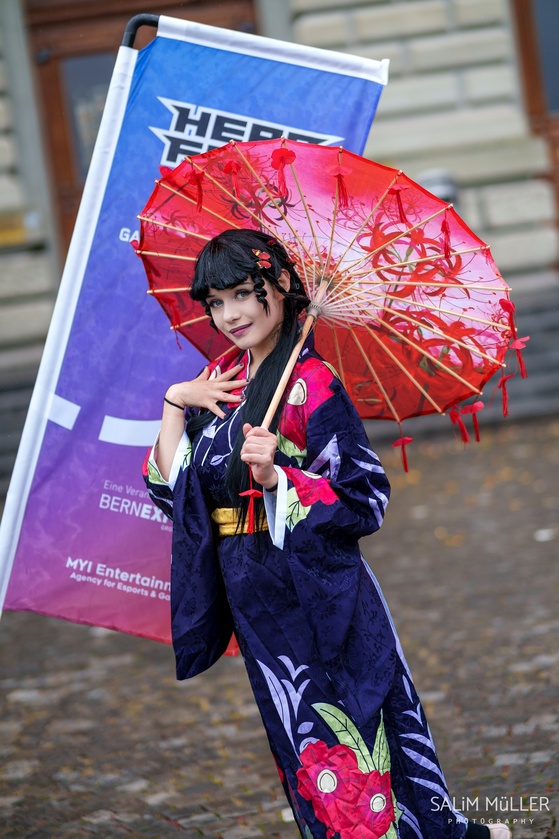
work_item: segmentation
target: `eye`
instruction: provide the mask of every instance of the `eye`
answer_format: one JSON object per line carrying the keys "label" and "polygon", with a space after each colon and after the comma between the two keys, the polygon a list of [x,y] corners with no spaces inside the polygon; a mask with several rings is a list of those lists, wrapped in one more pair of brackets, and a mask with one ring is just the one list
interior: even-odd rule
{"label": "eye", "polygon": [[207,305],[211,308],[217,308],[222,302],[219,298],[214,298],[209,301],[207,301]]}
{"label": "eye", "polygon": [[235,296],[240,299],[244,299],[249,296],[252,292],[252,290],[248,289],[240,289],[236,292]]}

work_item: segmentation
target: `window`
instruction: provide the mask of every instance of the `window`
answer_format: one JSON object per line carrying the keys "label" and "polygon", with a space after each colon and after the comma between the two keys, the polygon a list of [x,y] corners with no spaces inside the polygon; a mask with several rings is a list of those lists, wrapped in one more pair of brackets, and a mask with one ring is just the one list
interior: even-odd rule
{"label": "window", "polygon": [[537,133],[545,133],[556,119],[559,126],[559,87],[556,82],[559,77],[559,0],[512,0],[524,87],[526,109],[531,121],[532,127]]}
{"label": "window", "polygon": [[[70,241],[115,59],[127,23],[134,15],[142,13],[163,13],[221,27],[250,31],[255,31],[254,0],[174,0],[64,0],[24,0],[26,23],[35,64],[47,162],[50,172],[55,215],[59,232],[59,251],[64,255]],[[134,46],[139,49],[151,41],[157,31],[144,25],[138,32]]]}

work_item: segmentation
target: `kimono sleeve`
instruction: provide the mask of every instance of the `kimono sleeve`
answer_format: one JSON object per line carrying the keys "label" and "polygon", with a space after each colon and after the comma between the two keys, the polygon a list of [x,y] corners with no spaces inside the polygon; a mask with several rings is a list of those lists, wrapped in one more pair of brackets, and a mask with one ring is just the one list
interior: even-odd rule
{"label": "kimono sleeve", "polygon": [[191,462],[192,450],[190,441],[185,434],[179,445],[172,467],[169,481],[165,481],[158,470],[153,451],[149,452],[144,465],[144,475],[151,498],[173,521],[171,576],[171,631],[178,679],[190,678],[212,666],[226,650],[233,632],[233,622],[215,549],[212,523],[198,475]]}
{"label": "kimono sleeve", "polygon": [[145,458],[142,472],[150,497],[155,505],[159,507],[169,519],[173,520],[173,490],[180,470],[191,457],[191,442],[184,432],[177,448],[173,461],[168,481],[163,478],[157,464],[156,458],[159,436],[156,440],[155,444],[148,452]]}
{"label": "kimono sleeve", "polygon": [[298,466],[278,464],[278,487],[275,500],[264,494],[272,538],[277,547],[281,547],[285,529],[292,531],[304,520],[312,532],[334,540],[353,541],[377,530],[382,523],[390,492],[389,482],[377,456],[371,448],[361,420],[342,384],[325,363],[315,359],[303,365],[291,393],[300,387],[299,405],[286,405],[280,426],[279,450],[297,462]]}

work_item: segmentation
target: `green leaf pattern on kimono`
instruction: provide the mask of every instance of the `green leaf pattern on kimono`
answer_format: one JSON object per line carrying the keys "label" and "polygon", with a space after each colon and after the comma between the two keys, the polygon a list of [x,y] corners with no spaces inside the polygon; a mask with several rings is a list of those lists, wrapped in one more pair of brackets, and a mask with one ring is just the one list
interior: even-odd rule
{"label": "green leaf pattern on kimono", "polygon": [[291,532],[298,522],[306,518],[310,510],[312,505],[305,506],[301,503],[296,487],[291,487],[287,493],[287,506],[286,525]]}
{"label": "green leaf pattern on kimono", "polygon": [[[390,771],[391,765],[390,754],[383,721],[382,708],[381,710],[381,718],[377,732],[372,754],[372,760],[375,768],[382,773]],[[398,807],[394,791],[392,789],[392,801],[397,824],[403,811]],[[388,831],[383,835],[388,839],[398,839],[398,835],[395,828],[394,823],[392,823]]]}
{"label": "green leaf pattern on kimono", "polygon": [[[317,703],[312,706],[321,716],[337,737],[340,744],[345,745],[352,749],[356,756],[359,768],[363,772],[370,772],[378,768],[375,764],[361,735],[354,724],[345,713],[335,706],[325,703]],[[381,724],[384,734],[384,727],[381,720]],[[379,736],[377,733],[377,741]],[[388,771],[384,769],[380,771]]]}
{"label": "green leaf pattern on kimono", "polygon": [[151,484],[164,486],[168,486],[168,484],[163,478],[154,463],[150,459],[147,463],[148,478]]}
{"label": "green leaf pattern on kimono", "polygon": [[279,429],[276,433],[278,450],[280,451],[288,457],[294,458],[297,462],[300,467],[304,463],[307,453],[306,449],[301,450],[297,445],[286,437],[282,435]]}
{"label": "green leaf pattern on kimono", "polygon": [[[389,830],[385,833],[382,839],[398,839],[398,835],[395,826],[394,821],[390,826]],[[396,816],[396,820],[398,821],[400,816],[401,811],[397,807],[395,803],[395,797],[393,792],[392,797],[394,804],[394,808]]]}
{"label": "green leaf pattern on kimono", "polygon": [[192,459],[192,444],[189,438],[187,441],[187,446],[183,457],[183,461],[181,467],[183,471],[188,467],[189,467]]}
{"label": "green leaf pattern on kimono", "polygon": [[378,771],[382,773],[390,771],[391,765],[390,754],[385,731],[382,712],[381,709],[381,717],[372,753],[372,760],[374,768]]}

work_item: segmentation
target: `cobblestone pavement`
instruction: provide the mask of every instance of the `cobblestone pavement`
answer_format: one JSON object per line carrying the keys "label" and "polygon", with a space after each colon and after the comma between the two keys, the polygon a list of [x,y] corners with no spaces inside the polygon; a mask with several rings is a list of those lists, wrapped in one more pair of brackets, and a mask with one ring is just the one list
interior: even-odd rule
{"label": "cobblestone pavement", "polygon": [[[425,438],[410,447],[411,472],[406,476],[389,444],[378,445],[395,489],[387,521],[380,533],[362,542],[364,551],[383,586],[429,718],[455,804],[476,819],[514,819],[514,839],[558,837],[559,651],[559,551],[559,420],[551,418],[484,428],[482,442],[466,448],[449,437]],[[294,839],[298,834],[287,810],[241,661],[225,657],[207,673],[183,684],[175,681],[170,647],[153,642],[28,614],[6,613],[0,625],[0,839],[77,839],[81,837],[185,837]]]}

